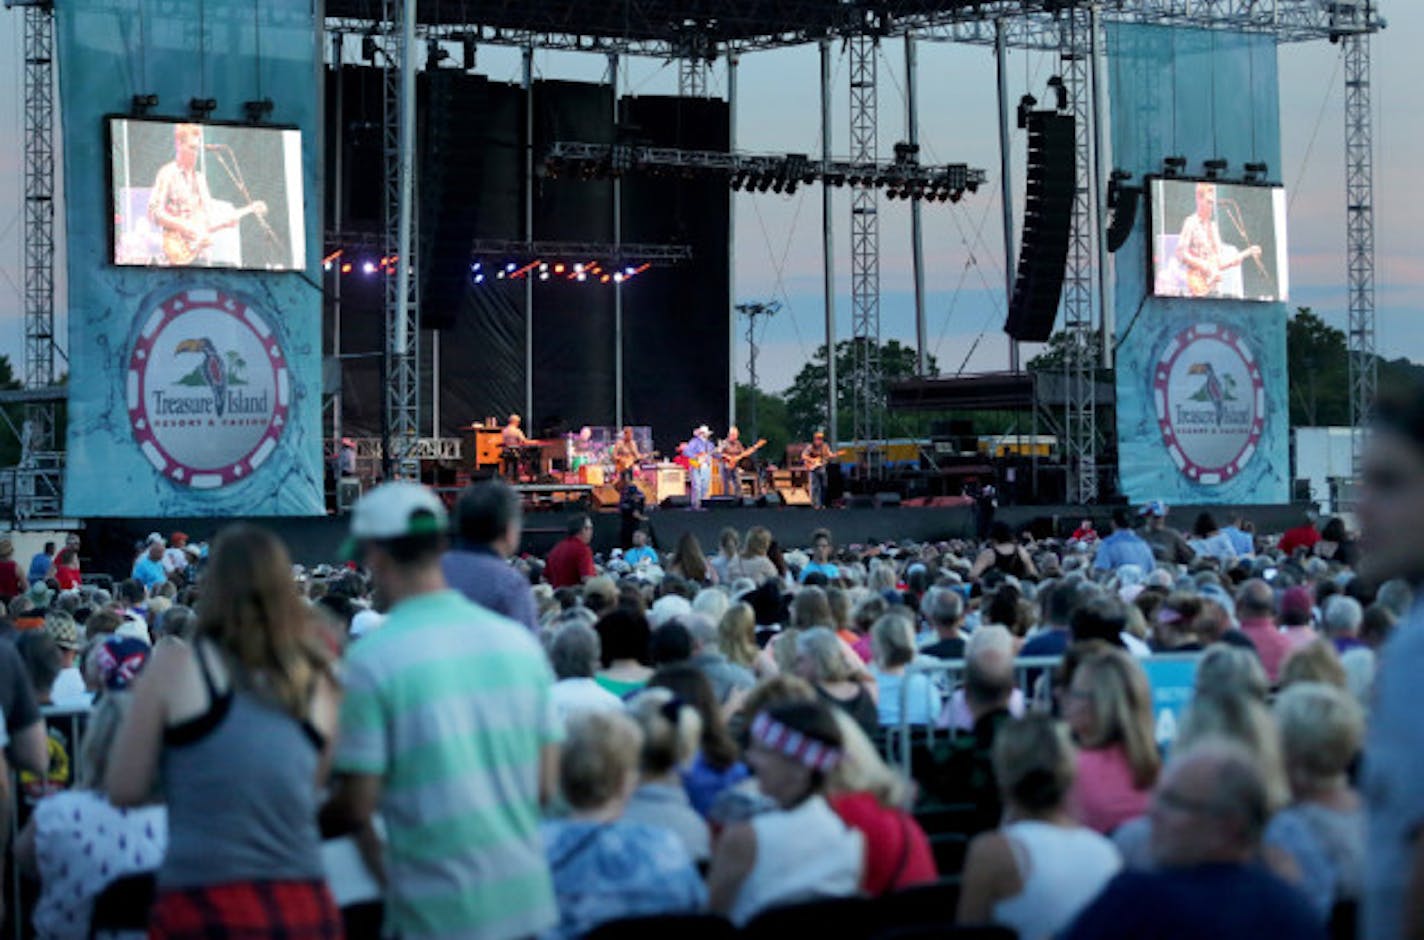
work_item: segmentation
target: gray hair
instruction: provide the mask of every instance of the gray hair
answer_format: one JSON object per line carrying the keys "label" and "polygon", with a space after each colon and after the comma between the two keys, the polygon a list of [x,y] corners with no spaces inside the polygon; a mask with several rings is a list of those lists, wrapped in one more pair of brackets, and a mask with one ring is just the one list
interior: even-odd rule
{"label": "gray hair", "polygon": [[717,622],[706,613],[695,609],[691,612],[674,618],[676,622],[681,623],[690,635],[694,642],[707,649],[717,649],[718,635]]}
{"label": "gray hair", "polygon": [[827,682],[843,681],[850,678],[849,670],[841,651],[840,639],[828,628],[819,626],[799,631],[796,637],[796,647],[798,656],[805,657],[812,666],[816,681]]}
{"label": "gray hair", "polygon": [[1007,628],[999,625],[980,626],[971,636],[965,649],[965,696],[969,704],[990,704],[1010,697],[1015,687],[1013,636]]}
{"label": "gray hair", "polygon": [[1176,766],[1202,761],[1210,763],[1215,771],[1212,775],[1214,793],[1209,796],[1218,813],[1237,816],[1242,824],[1244,841],[1249,845],[1259,844],[1273,808],[1268,782],[1251,751],[1240,743],[1227,737],[1209,735],[1181,748],[1169,764]]}
{"label": "gray hair", "polygon": [[1322,612],[1322,625],[1327,636],[1353,636],[1359,633],[1363,621],[1364,611],[1358,600],[1344,595],[1335,595],[1328,598]]}
{"label": "gray hair", "polygon": [[571,618],[555,632],[549,654],[556,676],[560,679],[592,677],[600,664],[601,644],[598,634],[592,627],[580,621]]}
{"label": "gray hair", "polygon": [[693,602],[693,611],[705,615],[713,622],[719,621],[730,605],[731,601],[729,596],[722,588],[706,588],[698,592]]}
{"label": "gray hair", "polygon": [[1407,615],[1413,605],[1413,591],[1408,582],[1401,579],[1395,579],[1386,582],[1380,587],[1377,593],[1376,602],[1389,610],[1401,619]]}
{"label": "gray hair", "polygon": [[950,626],[956,624],[963,618],[965,605],[962,595],[957,591],[949,587],[933,587],[927,593],[922,604],[922,609],[930,622],[936,626]]}
{"label": "gray hair", "polygon": [[909,619],[899,612],[892,612],[884,615],[876,621],[871,631],[872,645],[877,662],[884,668],[895,668],[910,663],[914,659],[916,651],[914,628]]}

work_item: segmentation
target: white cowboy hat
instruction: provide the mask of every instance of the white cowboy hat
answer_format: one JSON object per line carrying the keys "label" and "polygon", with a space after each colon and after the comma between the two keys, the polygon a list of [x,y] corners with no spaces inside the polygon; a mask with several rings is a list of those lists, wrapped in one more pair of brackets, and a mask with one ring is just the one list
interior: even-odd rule
{"label": "white cowboy hat", "polygon": [[710,435],[711,431],[710,427],[704,424],[696,428],[693,435]]}

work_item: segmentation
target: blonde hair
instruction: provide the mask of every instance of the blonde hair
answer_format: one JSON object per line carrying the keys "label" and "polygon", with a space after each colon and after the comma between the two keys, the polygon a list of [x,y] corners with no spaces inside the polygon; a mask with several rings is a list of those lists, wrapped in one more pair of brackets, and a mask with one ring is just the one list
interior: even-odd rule
{"label": "blonde hair", "polygon": [[748,531],[744,544],[743,558],[765,557],[769,551],[772,540],[772,536],[769,530],[761,526],[757,526]]}
{"label": "blonde hair", "polygon": [[834,793],[869,792],[883,807],[907,809],[914,799],[914,786],[885,763],[875,746],[859,725],[844,709],[832,708],[832,713],[840,730],[842,741],[843,758],[830,775],[828,789]]}
{"label": "blonde hair", "polygon": [[132,700],[132,693],[128,691],[111,691],[100,697],[90,714],[78,750],[76,784],[79,789],[102,791],[113,742],[128,713]]}
{"label": "blonde hair", "polygon": [[872,646],[876,663],[883,669],[897,668],[908,664],[914,659],[916,652],[915,638],[911,622],[899,612],[885,614],[875,621],[871,631]]}
{"label": "blonde hair", "polygon": [[785,675],[795,675],[795,670],[799,647],[798,639],[801,631],[795,627],[779,632],[771,641],[770,646],[778,673]]}
{"label": "blonde hair", "polygon": [[1134,786],[1140,790],[1153,786],[1161,769],[1161,760],[1156,741],[1150,686],[1143,670],[1126,652],[1113,648],[1104,648],[1090,654],[1079,663],[1074,674],[1074,685],[1082,679],[1086,687],[1094,722],[1094,732],[1079,743],[1086,749],[1104,748],[1116,744],[1121,745],[1133,772]]}
{"label": "blonde hair", "polygon": [[1324,683],[1343,689],[1348,686],[1344,667],[1334,646],[1329,640],[1319,639],[1290,652],[1284,662],[1279,673],[1279,684],[1282,689],[1304,682],[1309,683],[1315,682]]}
{"label": "blonde hair", "polygon": [[799,657],[804,657],[812,664],[817,682],[837,682],[851,679],[850,671],[841,650],[840,641],[829,628],[820,626],[800,631],[796,639],[796,650]]}
{"label": "blonde hair", "polygon": [[659,687],[645,689],[629,701],[626,710],[642,731],[642,743],[639,765],[640,772],[648,777],[659,777],[690,764],[698,752],[702,733],[702,720],[696,708],[680,699],[669,689]]}
{"label": "blonde hair", "polygon": [[631,717],[617,710],[580,713],[568,719],[566,736],[559,765],[560,787],[566,801],[574,810],[591,810],[603,807],[620,797],[638,766],[642,744],[642,733]]}
{"label": "blonde hair", "polygon": [[1195,695],[1246,694],[1264,703],[1269,691],[1269,681],[1258,655],[1250,649],[1217,642],[1209,646],[1199,662],[1194,683]]}
{"label": "blonde hair", "polygon": [[1362,708],[1348,693],[1336,685],[1320,682],[1300,681],[1283,690],[1275,701],[1273,711],[1279,727],[1285,762],[1292,778],[1300,777],[1310,782],[1325,782],[1346,772],[1360,751],[1365,731],[1365,717]]}
{"label": "blonde hair", "polygon": [[749,668],[753,666],[758,655],[758,648],[755,641],[755,614],[753,608],[745,602],[739,602],[729,606],[718,623],[718,649],[730,662]]}
{"label": "blonde hair", "polygon": [[1271,811],[1279,810],[1290,802],[1290,792],[1286,775],[1279,732],[1275,720],[1261,699],[1239,692],[1204,691],[1198,690],[1186,712],[1173,746],[1173,751],[1184,751],[1194,743],[1213,737],[1222,737],[1234,742],[1250,752],[1265,781]]}

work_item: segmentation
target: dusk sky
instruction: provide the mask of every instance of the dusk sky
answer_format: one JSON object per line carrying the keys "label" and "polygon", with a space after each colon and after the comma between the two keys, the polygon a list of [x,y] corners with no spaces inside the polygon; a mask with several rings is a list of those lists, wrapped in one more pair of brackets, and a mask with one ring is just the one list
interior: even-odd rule
{"label": "dusk sky", "polygon": [[[999,198],[997,121],[992,50],[981,47],[920,43],[922,161],[931,163],[964,162],[990,171],[991,184],[958,204],[936,203],[924,207],[928,335],[942,374],[1005,368],[1007,344],[1002,333],[1005,299]],[[1322,42],[1281,47],[1280,59],[1284,164],[1270,171],[1289,188],[1292,306],[1309,306],[1343,328],[1345,305],[1343,130],[1343,82],[1339,47]],[[1419,67],[1408,64],[1424,34],[1424,4],[1381,0],[1390,27],[1374,41],[1374,77],[1379,350],[1424,361],[1424,332],[1415,321],[1424,299],[1424,260],[1408,247],[1424,208],[1424,190],[1407,179],[1424,157],[1424,123],[1409,115]],[[765,389],[782,390],[825,337],[821,293],[821,194],[813,185],[792,195],[741,194],[736,202],[737,301],[780,299],[785,309],[766,329],[759,369]],[[815,46],[745,55],[739,71],[738,145],[746,151],[820,153],[818,65]],[[18,367],[22,351],[20,13],[0,14],[0,74],[13,90],[0,101],[0,135],[11,142],[0,157],[0,347]],[[914,341],[908,210],[905,203],[881,201],[882,338]],[[887,40],[880,61],[880,155],[890,157],[894,141],[904,139],[904,54],[901,40]],[[849,191],[838,189],[833,220],[837,232],[838,336],[849,333]],[[654,60],[626,60],[623,88],[642,94],[676,93],[676,65]],[[535,61],[541,77],[598,81],[607,69],[602,57],[540,52]],[[1012,99],[1028,90],[1041,98],[1057,57],[1016,51],[1011,57]],[[839,44],[835,49],[834,151],[847,154],[847,54]],[[518,52],[482,47],[478,69],[501,81],[518,78]],[[1013,144],[1018,189],[1022,189],[1024,146],[1022,132],[1015,132]],[[719,65],[711,83],[716,94],[726,91],[725,68]],[[745,345],[739,343],[738,370],[745,375]],[[62,286],[57,305],[64,337]]]}

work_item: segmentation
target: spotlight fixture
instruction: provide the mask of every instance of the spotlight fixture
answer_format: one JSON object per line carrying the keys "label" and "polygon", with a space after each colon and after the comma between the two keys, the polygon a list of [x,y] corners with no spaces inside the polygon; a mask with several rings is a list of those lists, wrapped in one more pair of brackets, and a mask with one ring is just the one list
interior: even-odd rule
{"label": "spotlight fixture", "polygon": [[1243,165],[1246,181],[1254,183],[1265,181],[1269,170],[1268,165],[1264,162],[1248,162]]}
{"label": "spotlight fixture", "polygon": [[157,107],[159,99],[156,94],[134,94],[131,99],[131,114],[136,117],[142,117],[148,114],[153,108]]}
{"label": "spotlight fixture", "polygon": [[1025,94],[1021,98],[1017,107],[1017,125],[1018,129],[1026,129],[1028,122],[1029,115],[1033,109],[1037,106],[1038,102],[1036,98],[1029,94]]}
{"label": "spotlight fixture", "polygon": [[1167,177],[1177,177],[1183,174],[1187,164],[1187,159],[1183,156],[1169,156],[1164,158],[1163,163],[1163,175]]}
{"label": "spotlight fixture", "polygon": [[203,120],[215,110],[217,106],[216,100],[212,98],[199,98],[195,97],[190,99],[189,104],[189,110],[192,117],[197,120]]}
{"label": "spotlight fixture", "polygon": [[1203,161],[1203,165],[1207,179],[1214,180],[1219,179],[1228,167],[1228,161],[1221,158],[1214,158]]}
{"label": "spotlight fixture", "polygon": [[274,110],[274,103],[269,97],[258,100],[251,100],[243,102],[243,108],[246,119],[249,123],[260,123]]}

